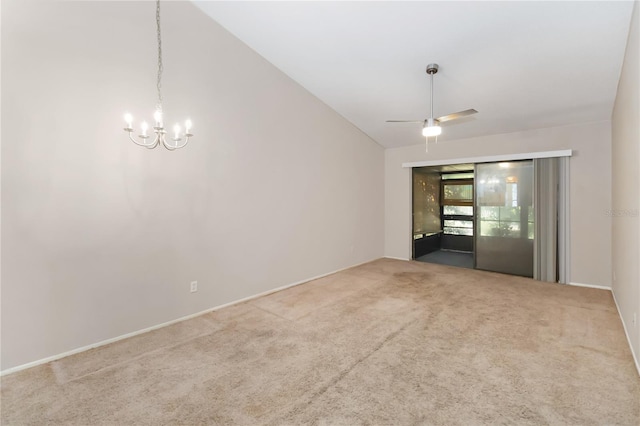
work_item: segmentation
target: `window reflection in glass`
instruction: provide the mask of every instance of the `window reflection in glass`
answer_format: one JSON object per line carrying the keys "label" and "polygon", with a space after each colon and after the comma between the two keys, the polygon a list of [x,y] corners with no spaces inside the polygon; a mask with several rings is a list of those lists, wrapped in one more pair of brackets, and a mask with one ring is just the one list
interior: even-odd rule
{"label": "window reflection in glass", "polygon": [[472,202],[473,200],[473,184],[466,184],[462,185],[458,184],[445,184],[443,192],[445,200],[460,200]]}
{"label": "window reflection in glass", "polygon": [[443,208],[443,215],[448,215],[473,216],[473,207],[471,206],[457,206],[445,205]]}
{"label": "window reflection in glass", "polygon": [[473,228],[464,228],[446,227],[445,225],[444,230],[444,234],[456,235],[473,236]]}

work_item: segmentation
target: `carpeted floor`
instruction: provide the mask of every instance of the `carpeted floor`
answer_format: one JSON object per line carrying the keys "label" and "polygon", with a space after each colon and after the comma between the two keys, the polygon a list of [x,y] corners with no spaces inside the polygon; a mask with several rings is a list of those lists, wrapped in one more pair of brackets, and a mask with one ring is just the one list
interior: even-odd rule
{"label": "carpeted floor", "polygon": [[633,425],[640,424],[640,383],[611,294],[607,291],[542,283],[523,278],[425,263],[383,259],[146,334],[1,378],[2,425],[70,424],[75,425],[198,424],[217,425],[353,425],[478,424]]}

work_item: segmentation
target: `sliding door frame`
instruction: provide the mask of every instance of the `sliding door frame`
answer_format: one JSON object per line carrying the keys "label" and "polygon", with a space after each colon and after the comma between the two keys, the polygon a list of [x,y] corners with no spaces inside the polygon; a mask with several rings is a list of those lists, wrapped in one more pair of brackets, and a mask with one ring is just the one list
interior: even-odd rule
{"label": "sliding door frame", "polygon": [[409,168],[431,166],[436,166],[451,165],[471,163],[488,163],[506,161],[529,160],[539,158],[572,157],[572,150],[558,150],[556,151],[549,151],[499,155],[471,157],[464,158],[450,159],[434,160],[402,163],[402,168]]}
{"label": "sliding door frame", "polygon": [[[569,221],[570,215],[569,177],[570,161],[565,161],[559,177],[560,181],[560,186],[559,190],[560,194],[559,207],[564,211],[559,219],[558,234],[558,240],[559,255],[558,264],[560,283],[571,283],[571,278],[570,225]],[[487,163],[515,161],[522,160],[531,160],[539,158],[547,158],[568,157],[572,157],[572,150],[563,150],[520,153],[461,158],[453,159],[445,159],[402,163],[402,168],[409,168],[450,165],[471,163],[474,164],[474,179],[476,174],[475,165],[479,163]],[[411,242],[413,251],[413,206],[411,210],[412,229]],[[474,219],[474,235],[477,230],[475,226],[475,216]],[[475,266],[475,250],[474,248],[474,268]],[[413,178],[411,182],[413,192]],[[474,217],[476,213],[474,208]],[[561,247],[565,249],[560,251]]]}

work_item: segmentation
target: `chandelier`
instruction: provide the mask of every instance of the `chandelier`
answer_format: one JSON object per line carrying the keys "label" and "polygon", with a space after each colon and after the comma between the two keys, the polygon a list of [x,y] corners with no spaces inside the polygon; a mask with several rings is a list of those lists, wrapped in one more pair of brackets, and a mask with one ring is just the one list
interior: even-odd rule
{"label": "chandelier", "polygon": [[167,132],[164,127],[162,105],[161,79],[163,70],[162,53],[160,16],[160,0],[156,0],[156,14],[157,34],[158,56],[157,87],[158,102],[155,113],[153,115],[154,123],[152,130],[156,137],[151,142],[151,137],[148,123],[144,121],[140,124],[141,133],[136,136],[141,140],[136,140],[133,135],[133,116],[127,112],[124,117],[127,126],[124,129],[133,143],[150,149],[154,149],[161,144],[170,151],[181,148],[187,145],[189,138],[193,136],[191,132],[192,122],[187,119],[184,124],[185,128],[183,133],[179,124],[176,124],[173,129],[173,137],[167,138]]}

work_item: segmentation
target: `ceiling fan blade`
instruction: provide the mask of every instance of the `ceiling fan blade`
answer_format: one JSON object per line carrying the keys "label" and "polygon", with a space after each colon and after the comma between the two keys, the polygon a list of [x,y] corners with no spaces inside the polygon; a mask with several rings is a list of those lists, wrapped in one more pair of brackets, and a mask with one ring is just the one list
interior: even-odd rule
{"label": "ceiling fan blade", "polygon": [[478,112],[474,109],[469,109],[467,110],[458,112],[450,114],[440,117],[436,118],[435,120],[441,123],[448,121],[454,120],[460,118],[474,114]]}
{"label": "ceiling fan blade", "polygon": [[425,121],[423,120],[386,120],[386,122],[391,123],[422,123]]}

